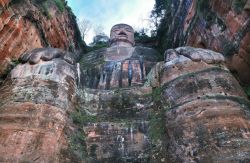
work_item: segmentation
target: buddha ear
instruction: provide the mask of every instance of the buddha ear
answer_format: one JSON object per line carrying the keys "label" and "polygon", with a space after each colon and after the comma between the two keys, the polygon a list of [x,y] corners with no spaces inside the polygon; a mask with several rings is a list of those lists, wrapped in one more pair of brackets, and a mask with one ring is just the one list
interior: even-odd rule
{"label": "buddha ear", "polygon": [[110,38],[109,37],[108,44],[110,46],[111,46],[111,42],[112,43]]}

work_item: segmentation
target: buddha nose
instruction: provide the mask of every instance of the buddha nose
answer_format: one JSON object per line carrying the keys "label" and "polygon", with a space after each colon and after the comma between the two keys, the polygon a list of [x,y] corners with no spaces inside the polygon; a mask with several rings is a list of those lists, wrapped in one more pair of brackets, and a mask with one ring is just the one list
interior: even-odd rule
{"label": "buddha nose", "polygon": [[123,31],[125,30],[122,30],[117,34],[123,36],[127,36],[126,32]]}

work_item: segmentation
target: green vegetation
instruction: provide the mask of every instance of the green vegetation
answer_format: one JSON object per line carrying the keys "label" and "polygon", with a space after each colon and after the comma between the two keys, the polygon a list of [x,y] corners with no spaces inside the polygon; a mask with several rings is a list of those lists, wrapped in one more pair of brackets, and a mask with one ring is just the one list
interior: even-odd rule
{"label": "green vegetation", "polygon": [[16,4],[22,2],[22,0],[12,0],[10,3],[10,5]]}
{"label": "green vegetation", "polygon": [[161,102],[162,98],[161,94],[162,90],[161,88],[156,88],[152,90],[152,97],[154,102],[157,103]]}
{"label": "green vegetation", "polygon": [[223,43],[223,49],[222,54],[225,56],[233,56],[236,52],[237,54],[237,49],[236,51],[237,47],[236,46],[232,41],[224,40]]}
{"label": "green vegetation", "polygon": [[49,19],[53,18],[52,17],[50,13],[48,7],[49,9],[49,7],[48,3],[45,2],[41,4],[42,9],[41,10],[44,15]]}
{"label": "green vegetation", "polygon": [[171,1],[169,0],[155,0],[155,4],[154,8],[151,13],[151,19],[155,22],[156,30],[156,37],[158,44],[157,50],[158,50],[160,54],[164,54],[164,52],[165,50],[173,47],[172,45],[174,41],[172,36],[170,36],[169,30],[170,32],[170,27],[173,21],[173,18],[171,12],[172,12],[171,5]]}
{"label": "green vegetation", "polygon": [[53,18],[52,17],[49,11],[49,6],[52,6],[50,5],[55,4],[60,12],[63,12],[65,10],[67,3],[65,0],[32,0],[32,2],[38,6],[41,10],[42,13],[49,19]]}
{"label": "green vegetation", "polygon": [[166,131],[165,126],[165,111],[167,110],[161,109],[159,110],[155,110],[151,112],[149,127],[149,136],[152,142],[156,141],[161,140],[165,135]]}
{"label": "green vegetation", "polygon": [[13,59],[11,62],[13,66],[14,67],[19,64],[20,64],[20,61],[17,59]]}
{"label": "green vegetation", "polygon": [[244,90],[247,95],[249,99],[250,97],[250,86],[246,86],[245,85]]}
{"label": "green vegetation", "polygon": [[130,118],[135,116],[137,110],[131,108],[136,105],[134,104],[136,103],[134,99],[136,99],[136,98],[133,94],[129,94],[118,89],[115,93],[111,100],[110,106],[111,106],[113,114],[112,117],[112,119],[121,118],[126,119],[128,117]]}
{"label": "green vegetation", "polygon": [[151,141],[151,145],[150,150],[151,148],[151,155],[150,153],[151,158],[151,162],[163,162],[160,160],[165,160],[167,156],[166,157],[167,153],[166,137],[166,126],[165,128],[166,121],[165,114],[168,109],[168,105],[163,98],[162,93],[162,89],[160,88],[155,88],[152,92],[152,97],[154,104],[153,109],[150,114],[149,123],[149,132],[148,130],[150,141]]}
{"label": "green vegetation", "polygon": [[165,115],[165,111],[164,109],[160,110],[162,109],[158,110],[155,110],[151,112],[151,115],[149,123],[149,133],[150,143],[150,154],[151,162],[159,162],[162,158],[166,157],[167,152],[166,151],[166,138]]}
{"label": "green vegetation", "polygon": [[155,22],[156,26],[156,33],[157,33],[156,37],[158,44],[157,49],[162,55],[166,49],[174,48],[179,47],[185,45],[194,27],[206,28],[208,29],[214,24],[220,26],[221,31],[224,31],[226,28],[224,21],[212,10],[210,5],[210,1],[206,0],[198,0],[195,2],[197,7],[194,16],[191,20],[191,22],[185,22],[189,23],[185,32],[184,30],[185,20],[187,13],[189,3],[186,1],[181,1],[159,0],[155,0],[155,6],[151,14],[151,19]]}
{"label": "green vegetation", "polygon": [[94,116],[86,114],[87,113],[83,110],[78,110],[76,111],[71,114],[71,119],[72,117],[73,123],[74,123],[81,126],[86,125],[88,123],[96,122],[96,116]]}
{"label": "green vegetation", "polygon": [[232,5],[233,10],[238,14],[240,14],[242,11],[247,1],[248,0],[233,0]]}
{"label": "green vegetation", "polygon": [[166,131],[165,126],[165,113],[168,109],[168,106],[162,96],[162,89],[160,88],[154,88],[152,92],[152,97],[154,104],[153,109],[151,113],[149,124],[149,135],[150,139],[154,142],[155,141],[161,140],[165,134]]}
{"label": "green vegetation", "polygon": [[80,159],[82,160],[86,159],[87,154],[85,140],[86,137],[85,134],[81,128],[78,128],[80,129],[76,131],[71,135],[70,140],[70,148],[69,150]]}
{"label": "green vegetation", "polygon": [[34,3],[39,4],[43,3],[44,2],[48,0],[32,0]]}
{"label": "green vegetation", "polygon": [[108,43],[104,42],[100,42],[96,43],[94,46],[90,47],[92,46],[87,46],[87,52],[89,52],[103,48],[104,48],[108,47]]}
{"label": "green vegetation", "polygon": [[63,12],[65,8],[65,1],[63,0],[54,0],[55,3],[60,12]]}
{"label": "green vegetation", "polygon": [[4,73],[0,76],[1,80],[4,80],[8,75],[11,71],[13,69],[20,63],[20,61],[16,59],[12,59],[9,65],[4,71]]}
{"label": "green vegetation", "polygon": [[71,113],[71,118],[73,122],[76,126],[76,128],[73,133],[70,134],[70,148],[71,152],[75,155],[80,159],[83,160],[87,158],[86,144],[85,141],[86,136],[84,132],[82,127],[88,123],[97,121],[95,116],[87,115],[86,112],[80,109],[76,109],[76,111]]}
{"label": "green vegetation", "polygon": [[[148,29],[143,29],[145,28],[141,29],[140,31],[135,31],[134,36],[135,42],[138,43],[143,43],[152,42],[156,41],[156,37],[155,36],[151,36],[151,37],[146,34],[147,30]],[[151,32],[153,32],[152,30]]]}

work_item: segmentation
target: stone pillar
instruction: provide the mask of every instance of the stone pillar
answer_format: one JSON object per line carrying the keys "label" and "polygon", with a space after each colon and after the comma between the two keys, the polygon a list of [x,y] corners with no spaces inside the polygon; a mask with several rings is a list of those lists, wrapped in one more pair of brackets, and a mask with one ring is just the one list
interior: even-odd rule
{"label": "stone pillar", "polygon": [[165,63],[162,70],[161,79],[162,94],[165,100],[169,103],[170,107],[166,114],[166,128],[169,145],[168,150],[174,162],[250,162],[250,116],[249,112],[250,104],[244,92],[236,80],[231,74],[229,70],[224,65],[222,55],[213,51],[188,47],[182,47],[174,50],[168,50],[165,54]]}

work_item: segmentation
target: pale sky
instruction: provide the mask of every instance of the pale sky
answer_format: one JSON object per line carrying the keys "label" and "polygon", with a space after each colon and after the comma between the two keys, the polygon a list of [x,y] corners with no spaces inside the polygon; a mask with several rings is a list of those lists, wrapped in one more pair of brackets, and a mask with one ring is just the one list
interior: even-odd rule
{"label": "pale sky", "polygon": [[[68,0],[68,4],[72,9],[75,14],[79,20],[84,19],[90,20],[95,27],[101,25],[104,29],[104,33],[109,36],[110,30],[113,25],[120,23],[125,23],[130,25],[136,30],[143,28],[148,28],[149,24],[148,20],[150,13],[154,6],[155,0]],[[88,45],[92,40],[94,34],[93,30],[85,37],[85,41]]]}

